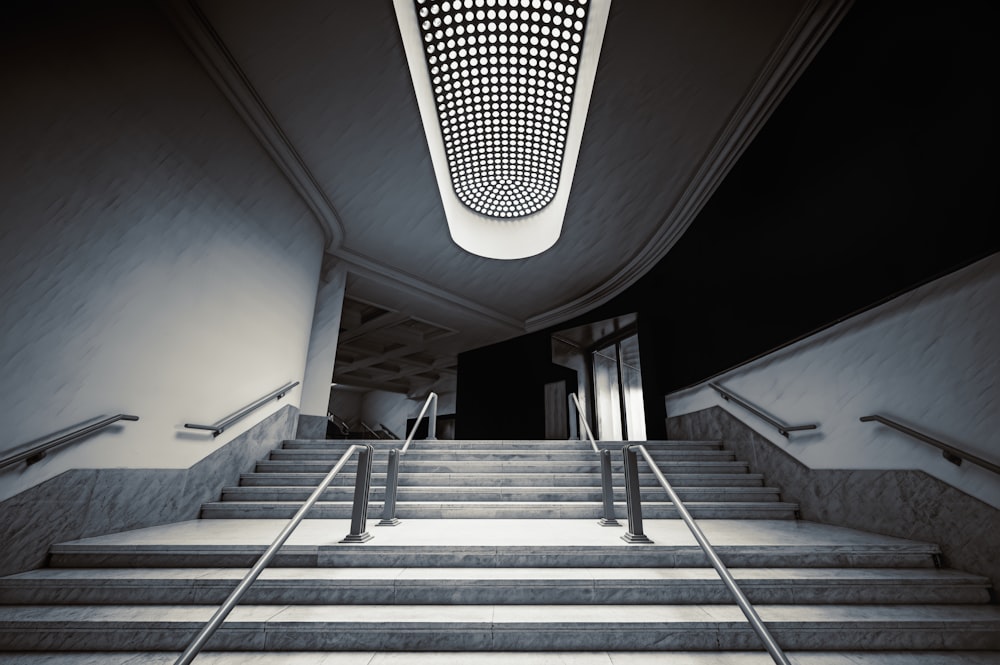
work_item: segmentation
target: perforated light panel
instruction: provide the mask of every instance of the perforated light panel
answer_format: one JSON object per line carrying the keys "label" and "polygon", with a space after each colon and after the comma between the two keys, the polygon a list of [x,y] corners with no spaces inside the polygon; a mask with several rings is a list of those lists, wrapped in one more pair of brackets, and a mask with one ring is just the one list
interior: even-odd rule
{"label": "perforated light panel", "polygon": [[558,187],[590,0],[414,0],[452,185],[457,198],[472,211],[492,218],[509,219],[530,215],[544,208],[554,197]]}

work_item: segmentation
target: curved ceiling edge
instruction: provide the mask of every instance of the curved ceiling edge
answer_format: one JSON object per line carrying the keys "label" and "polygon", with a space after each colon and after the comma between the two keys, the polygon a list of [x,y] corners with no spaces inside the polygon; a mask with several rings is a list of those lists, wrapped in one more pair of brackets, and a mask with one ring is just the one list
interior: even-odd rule
{"label": "curved ceiling edge", "polygon": [[854,0],[816,0],[807,4],[797,16],[742,103],[736,111],[677,203],[668,213],[663,222],[641,251],[610,279],[592,290],[562,305],[529,317],[525,323],[526,331],[532,332],[565,322],[604,304],[634,284],[659,262],[687,229],[723,179],[847,12]]}
{"label": "curved ceiling edge", "polygon": [[367,277],[417,294],[423,297],[431,297],[453,306],[457,306],[468,312],[496,323],[500,323],[513,332],[522,333],[526,331],[525,322],[509,315],[436,286],[408,273],[387,266],[371,258],[344,248],[340,248],[329,253],[345,263],[349,269]]}
{"label": "curved ceiling edge", "polygon": [[163,4],[165,11],[182,39],[210,77],[311,211],[324,236],[325,251],[333,251],[342,245],[345,233],[337,211],[277,122],[211,23],[194,0],[170,0]]}

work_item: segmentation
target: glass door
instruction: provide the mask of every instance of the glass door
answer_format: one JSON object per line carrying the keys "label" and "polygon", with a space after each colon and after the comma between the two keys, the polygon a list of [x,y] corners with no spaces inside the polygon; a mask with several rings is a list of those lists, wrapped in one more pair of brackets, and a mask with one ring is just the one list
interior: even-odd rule
{"label": "glass door", "polygon": [[596,421],[599,438],[607,440],[646,440],[638,339],[637,333],[621,339],[593,351],[593,375]]}

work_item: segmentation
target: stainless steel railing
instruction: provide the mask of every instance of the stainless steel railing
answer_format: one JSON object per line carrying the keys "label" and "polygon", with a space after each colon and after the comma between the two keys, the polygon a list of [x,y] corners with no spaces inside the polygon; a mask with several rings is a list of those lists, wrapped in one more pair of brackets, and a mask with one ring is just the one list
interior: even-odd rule
{"label": "stainless steel railing", "polygon": [[653,542],[643,533],[641,510],[641,498],[638,471],[637,450],[641,453],[660,484],[667,493],[675,508],[725,585],[729,590],[753,629],[774,661],[778,665],[791,665],[784,653],[760,618],[758,614],[692,517],[680,498],[652,458],[645,446],[640,444],[629,444],[623,447],[626,482],[626,495],[628,515],[628,531],[622,538],[630,543],[649,543]]}
{"label": "stainless steel railing", "polygon": [[786,425],[776,420],[763,412],[725,388],[711,381],[708,385],[719,393],[725,400],[734,402],[755,415],[777,429],[779,433],[788,438],[790,432],[817,429],[817,424],[793,425]]}
{"label": "stainless steel railing", "polygon": [[354,453],[359,451],[350,533],[340,542],[357,543],[365,542],[373,538],[366,530],[367,511],[373,453],[374,449],[371,445],[354,444],[349,447],[262,555],[176,661],[174,665],[186,665],[194,659],[246,593],[254,582],[274,558],[280,549]]}
{"label": "stainless steel railing", "polygon": [[56,438],[41,442],[21,452],[7,457],[0,461],[0,469],[16,464],[23,461],[28,465],[34,464],[44,458],[49,450],[72,442],[120,421],[139,421],[139,416],[124,414],[118,414],[87,426],[80,428]]}
{"label": "stainless steel railing", "polygon": [[1000,474],[1000,466],[966,451],[960,449],[904,425],[891,419],[877,414],[860,417],[861,422],[878,422],[938,448],[942,451],[942,455],[949,461],[956,465],[961,465],[962,461],[966,460],[995,473]]}
{"label": "stainless steel railing", "polygon": [[280,399],[290,390],[300,383],[296,381],[287,384],[275,390],[244,408],[234,413],[213,425],[185,424],[185,428],[211,431],[214,438],[220,435],[227,427],[241,419],[273,399]]}
{"label": "stainless steel railing", "polygon": [[600,455],[603,514],[602,518],[597,522],[602,526],[621,526],[616,518],[614,510],[614,493],[611,464],[611,451],[607,449],[600,449],[596,443],[593,433],[586,418],[584,409],[576,393],[570,393],[568,399],[571,419],[576,412],[580,440],[584,440],[584,433],[588,439],[594,452]]}
{"label": "stainless steel railing", "polygon": [[431,392],[428,396],[401,449],[394,448],[389,450],[389,455],[387,464],[385,494],[382,519],[378,522],[378,526],[394,526],[399,524],[400,520],[395,517],[400,458],[407,452],[414,438],[422,420],[427,411],[431,408],[428,421],[428,434],[425,440],[436,440],[436,428],[438,397],[437,393]]}

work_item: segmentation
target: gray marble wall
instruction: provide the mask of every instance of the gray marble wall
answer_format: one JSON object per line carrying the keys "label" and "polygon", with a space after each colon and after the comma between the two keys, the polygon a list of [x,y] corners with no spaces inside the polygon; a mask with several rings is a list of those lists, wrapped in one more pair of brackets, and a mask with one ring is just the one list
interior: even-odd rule
{"label": "gray marble wall", "polygon": [[802,519],[865,530],[888,535],[936,543],[941,547],[945,566],[987,576],[1000,585],[1000,511],[921,471],[907,470],[854,470],[810,469],[718,406],[666,419],[670,439],[724,439],[726,449],[734,450],[740,459],[747,460],[753,470],[764,474],[767,482],[780,488],[784,500],[799,503]]}
{"label": "gray marble wall", "polygon": [[300,439],[326,439],[328,418],[324,416],[306,415],[299,415],[298,420],[297,430],[295,438]]}
{"label": "gray marble wall", "polygon": [[202,503],[219,499],[223,486],[236,484],[240,473],[248,471],[282,440],[294,437],[298,414],[296,407],[289,404],[188,469],[76,469],[65,472],[0,503],[0,521],[6,534],[0,545],[0,574],[9,574],[43,566],[50,545],[57,542],[197,518]]}

